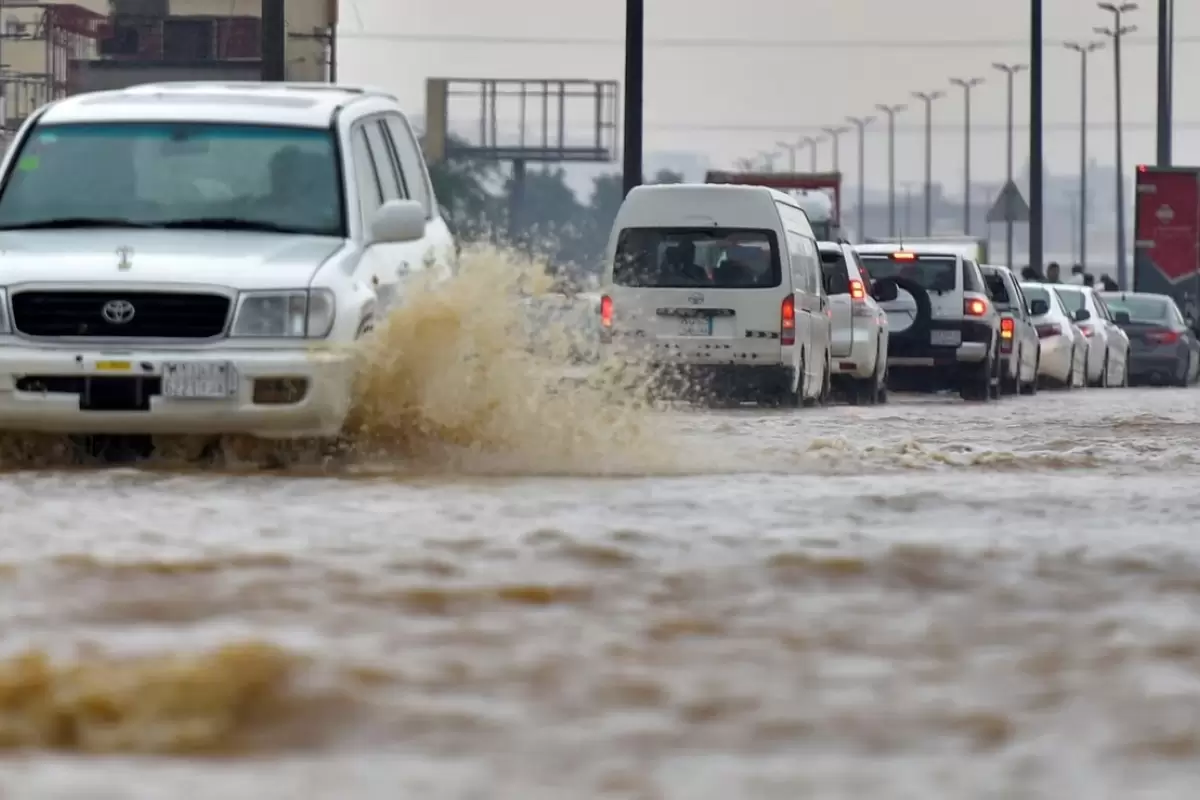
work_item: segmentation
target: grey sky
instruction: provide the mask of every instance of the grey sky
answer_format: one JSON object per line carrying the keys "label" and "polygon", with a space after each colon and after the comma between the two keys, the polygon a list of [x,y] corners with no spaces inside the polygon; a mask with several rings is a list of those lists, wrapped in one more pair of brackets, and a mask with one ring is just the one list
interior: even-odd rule
{"label": "grey sky", "polygon": [[[646,36],[652,40],[712,39],[757,40],[764,44],[684,46],[652,41],[647,53],[646,115],[648,151],[702,151],[720,165],[851,116],[871,113],[878,102],[910,103],[898,144],[898,179],[919,182],[922,172],[921,112],[910,96],[913,91],[947,90],[947,97],[935,104],[935,180],[961,180],[961,90],[950,90],[949,77],[985,77],[988,82],[975,91],[975,176],[983,181],[1003,178],[1004,77],[990,68],[993,61],[1027,61],[1027,1],[1018,0],[650,0]],[[423,111],[425,77],[571,77],[621,80],[624,0],[504,0],[342,0],[340,66],[342,79],[381,85],[395,91],[415,114]],[[1154,60],[1155,1],[1150,0],[1127,18],[1141,29],[1124,47],[1128,163],[1153,159]],[[1047,158],[1052,171],[1074,171],[1078,157],[1079,56],[1058,46],[1046,46]],[[1200,2],[1177,2],[1177,162],[1200,163],[1200,104],[1190,96],[1188,76],[1200,69]],[[1113,111],[1113,66],[1110,48],[1092,56],[1090,101],[1091,153],[1097,160],[1111,162]],[[1112,24],[1091,0],[1045,0],[1047,37],[1053,39],[1091,39],[1093,26]],[[418,37],[442,35],[593,40],[560,44],[423,41]],[[868,143],[869,184],[884,182],[884,139],[880,124]],[[854,180],[854,141],[842,139],[842,168]],[[1017,79],[1017,122],[1026,120],[1027,82]],[[770,45],[781,40],[849,42],[844,46]],[[719,130],[723,126],[791,126],[793,130]],[[1025,132],[1018,130],[1016,152],[1018,168],[1025,158]],[[922,41],[967,40],[963,46],[921,46]]]}

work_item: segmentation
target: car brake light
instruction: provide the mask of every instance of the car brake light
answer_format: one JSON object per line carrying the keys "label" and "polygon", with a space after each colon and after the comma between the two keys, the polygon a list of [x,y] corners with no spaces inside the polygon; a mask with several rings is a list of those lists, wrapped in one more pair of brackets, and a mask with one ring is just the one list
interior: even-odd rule
{"label": "car brake light", "polygon": [[611,328],[613,321],[613,302],[610,296],[605,295],[601,298],[600,309],[601,325],[605,328]]}
{"label": "car brake light", "polygon": [[853,300],[860,301],[865,299],[866,295],[865,287],[863,281],[859,280],[850,280],[850,295]]}
{"label": "car brake light", "polygon": [[791,346],[795,344],[795,327],[796,323],[795,314],[795,300],[794,296],[788,296],[783,300],[781,308],[780,334],[781,344],[785,346]]}
{"label": "car brake light", "polygon": [[964,301],[964,312],[967,316],[980,317],[985,316],[988,310],[988,305],[987,301],[979,298],[969,298]]}
{"label": "car brake light", "polygon": [[1039,338],[1046,338],[1052,336],[1057,336],[1062,334],[1062,329],[1060,325],[1056,324],[1043,324],[1036,327]]}
{"label": "car brake light", "polygon": [[1155,344],[1174,344],[1179,340],[1180,336],[1179,332],[1168,330],[1153,330],[1145,333],[1146,339]]}
{"label": "car brake light", "polygon": [[915,261],[917,258],[917,254],[909,251],[899,251],[891,254],[891,259],[898,261]]}
{"label": "car brake light", "polygon": [[1001,319],[1001,327],[1000,331],[1002,339],[1012,339],[1014,335],[1015,327],[1014,319],[1007,317]]}

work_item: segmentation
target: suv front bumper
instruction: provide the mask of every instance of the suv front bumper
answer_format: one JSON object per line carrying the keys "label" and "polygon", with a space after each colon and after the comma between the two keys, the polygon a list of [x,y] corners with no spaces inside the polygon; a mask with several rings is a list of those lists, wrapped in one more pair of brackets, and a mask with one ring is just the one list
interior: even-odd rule
{"label": "suv front bumper", "polygon": [[[44,347],[16,345],[0,347],[0,431],[21,431],[58,434],[245,435],[275,439],[337,436],[351,407],[354,366],[352,353],[303,349],[273,350],[212,349],[192,350],[70,348],[59,345]],[[165,365],[210,364],[228,364],[230,382],[222,398],[182,398],[162,396]],[[282,384],[290,388],[285,393],[266,391]]]}

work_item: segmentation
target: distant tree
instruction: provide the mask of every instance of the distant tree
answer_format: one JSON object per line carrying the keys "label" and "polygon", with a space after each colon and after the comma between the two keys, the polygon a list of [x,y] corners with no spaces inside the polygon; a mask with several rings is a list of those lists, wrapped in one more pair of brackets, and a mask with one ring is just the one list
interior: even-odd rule
{"label": "distant tree", "polygon": [[[429,164],[430,177],[436,197],[457,236],[466,241],[478,240],[490,234],[496,222],[500,200],[490,188],[499,181],[499,164],[481,159],[467,158],[451,158]],[[452,137],[447,143],[451,147],[462,142]]]}

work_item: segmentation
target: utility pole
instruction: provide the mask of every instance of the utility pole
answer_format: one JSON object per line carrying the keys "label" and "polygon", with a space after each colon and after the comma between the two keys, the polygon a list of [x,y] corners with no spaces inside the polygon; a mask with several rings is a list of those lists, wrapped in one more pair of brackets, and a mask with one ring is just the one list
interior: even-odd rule
{"label": "utility pole", "polygon": [[866,129],[876,118],[872,116],[864,117],[848,117],[847,121],[857,129],[858,159],[858,237],[860,241],[865,239],[865,143],[865,135]]}
{"label": "utility pole", "polygon": [[265,82],[286,82],[286,33],[285,0],[261,0],[260,40],[261,62],[261,79]]}
{"label": "utility pole", "polygon": [[980,78],[963,79],[957,78],[952,78],[950,83],[963,89],[964,99],[964,162],[963,229],[968,236],[971,232],[971,130],[971,105],[972,91],[975,87],[984,83],[984,79]]}
{"label": "utility pole", "polygon": [[1163,167],[1169,167],[1172,163],[1173,118],[1173,64],[1174,30],[1174,0],[1158,0],[1157,63],[1157,165]]}
{"label": "utility pole", "polygon": [[643,182],[643,137],[644,129],[643,112],[644,92],[644,0],[626,0],[625,40],[624,101],[625,118],[624,123],[623,188],[625,196]]}
{"label": "utility pole", "polygon": [[840,156],[839,152],[840,136],[850,129],[844,126],[825,127],[822,132],[828,137],[832,144],[832,168],[834,172],[840,172]]}
{"label": "utility pole", "polygon": [[913,97],[922,101],[925,107],[925,155],[924,190],[925,236],[930,237],[933,231],[932,202],[932,105],[935,100],[944,97],[944,92],[936,91],[934,92],[914,92]]}
{"label": "utility pole", "polygon": [[907,106],[902,104],[894,105],[879,104],[875,107],[887,117],[888,125],[888,197],[889,237],[896,237],[896,197],[895,174],[895,115],[906,110]]}
{"label": "utility pole", "polygon": [[1114,22],[1112,28],[1096,27],[1093,32],[1107,37],[1113,41],[1115,84],[1115,136],[1116,158],[1116,209],[1117,229],[1116,234],[1118,285],[1123,292],[1129,289],[1129,282],[1126,246],[1124,186],[1123,131],[1122,77],[1121,56],[1121,41],[1124,36],[1137,30],[1137,26],[1125,26],[1121,24],[1123,14],[1137,9],[1137,3],[1127,2],[1118,4],[1103,2],[1098,3],[1098,7],[1113,14]]}
{"label": "utility pole", "polygon": [[[1014,181],[1014,143],[1013,139],[1014,129],[1014,79],[1015,75],[1027,69],[1026,65],[1020,64],[1014,64],[994,63],[992,67],[1006,74],[1007,96],[1006,147],[1006,185]],[[1014,263],[1013,258],[1013,223],[1009,220],[1006,224],[1006,264],[1012,267]]]}
{"label": "utility pole", "polygon": [[1030,162],[1029,201],[1028,259],[1031,267],[1040,273],[1043,269],[1044,251],[1044,150],[1043,89],[1044,85],[1043,0],[1030,0],[1030,45],[1031,83],[1029,113],[1029,156]]}
{"label": "utility pole", "polygon": [[1091,53],[1103,48],[1103,43],[1098,41],[1084,43],[1067,42],[1064,46],[1080,54],[1081,66],[1080,117],[1080,179],[1078,205],[1078,234],[1079,238],[1078,263],[1087,268],[1087,220],[1088,198],[1087,192],[1088,170],[1088,57]]}
{"label": "utility pole", "polygon": [[789,144],[781,141],[776,143],[777,147],[787,154],[788,158],[789,173],[795,173],[797,166],[797,152],[801,145],[796,143]]}

